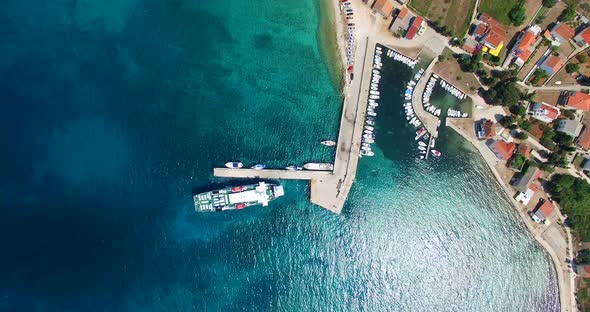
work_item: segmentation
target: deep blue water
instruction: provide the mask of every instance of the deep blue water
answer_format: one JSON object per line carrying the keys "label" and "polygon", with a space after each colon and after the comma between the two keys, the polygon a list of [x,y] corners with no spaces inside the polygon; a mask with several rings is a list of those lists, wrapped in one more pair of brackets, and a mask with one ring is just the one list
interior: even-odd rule
{"label": "deep blue water", "polygon": [[555,309],[557,299],[554,273],[546,256],[528,234],[480,160],[451,133],[443,140],[445,157],[431,162],[416,162],[413,138],[399,111],[400,76],[411,77],[401,65],[390,64],[384,78],[386,100],[379,109],[377,157],[361,160],[357,181],[343,215],[337,216],[308,203],[308,186],[303,182],[283,181],[288,194],[268,207],[220,214],[195,214],[190,192],[239,182],[212,178],[212,168],[232,159],[278,167],[332,159],[333,151],[317,144],[320,139],[336,138],[341,101],[321,48],[320,7],[314,0],[259,1],[229,0],[216,1],[94,0],[23,1],[5,0],[0,8],[0,146],[0,241],[3,251],[0,260],[0,311],[311,311],[324,310],[347,311],[422,310],[519,311]]}

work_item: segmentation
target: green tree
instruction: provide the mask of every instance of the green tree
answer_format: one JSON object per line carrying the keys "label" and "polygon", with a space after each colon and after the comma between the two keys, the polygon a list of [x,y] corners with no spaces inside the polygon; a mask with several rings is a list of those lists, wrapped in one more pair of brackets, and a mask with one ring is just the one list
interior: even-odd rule
{"label": "green tree", "polygon": [[518,132],[517,134],[516,132],[515,138],[519,139],[520,140],[524,140],[528,139],[528,134],[525,132]]}
{"label": "green tree", "polygon": [[579,65],[576,63],[568,63],[565,68],[567,73],[572,74],[570,73],[578,72],[579,70]]}
{"label": "green tree", "polygon": [[582,53],[578,55],[577,58],[578,59],[580,63],[586,63],[588,58],[588,55],[584,53]]}
{"label": "green tree", "polygon": [[557,0],[543,0],[543,6],[544,6],[548,8],[552,8],[557,2]]}
{"label": "green tree", "polygon": [[526,12],[524,7],[519,3],[509,11],[508,15],[513,25],[519,26],[520,25],[525,21],[526,17]]}
{"label": "green tree", "polygon": [[502,126],[507,127],[515,123],[516,121],[516,120],[513,116],[507,115],[500,120],[500,124],[501,122]]}
{"label": "green tree", "polygon": [[524,117],[525,116],[527,112],[527,108],[523,105],[515,105],[510,108],[510,111],[514,114],[518,116]]}
{"label": "green tree", "polygon": [[519,154],[515,156],[512,162],[512,167],[518,169],[519,169],[525,164],[526,160],[526,159],[523,154]]}
{"label": "green tree", "polygon": [[542,163],[540,169],[549,173],[553,173],[555,171],[555,167],[547,163],[543,163],[543,165]]}
{"label": "green tree", "polygon": [[562,146],[568,146],[572,145],[573,141],[573,138],[569,135],[565,133],[560,132],[556,132],[555,136],[554,137],[554,141],[558,144]]}
{"label": "green tree", "polygon": [[523,117],[519,123],[520,128],[526,131],[530,131],[532,127],[532,126],[531,122],[527,119],[524,119]]}
{"label": "green tree", "polygon": [[562,13],[559,18],[560,21],[567,22],[573,20],[573,19],[576,15],[576,10],[575,5],[571,4],[573,5],[568,5],[567,7]]}
{"label": "green tree", "polygon": [[568,215],[573,229],[580,234],[583,241],[587,241],[590,237],[590,185],[585,180],[569,175],[558,174],[553,176],[548,185],[548,189],[552,196],[560,205],[564,213]]}

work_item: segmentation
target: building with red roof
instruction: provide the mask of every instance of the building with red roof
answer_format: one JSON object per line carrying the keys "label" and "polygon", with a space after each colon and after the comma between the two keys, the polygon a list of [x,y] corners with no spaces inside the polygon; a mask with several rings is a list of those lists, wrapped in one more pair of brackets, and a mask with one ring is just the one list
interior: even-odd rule
{"label": "building with red roof", "polygon": [[570,26],[565,23],[558,22],[550,31],[546,31],[545,37],[551,41],[553,46],[558,46],[567,42],[571,40],[574,36],[575,32]]}
{"label": "building with red roof", "polygon": [[373,5],[373,10],[380,14],[385,18],[387,18],[392,15],[392,14],[394,7],[392,0],[377,0]]}
{"label": "building with red roof", "polygon": [[575,36],[574,36],[573,40],[580,46],[584,46],[588,44],[590,41],[590,27],[587,27]]}
{"label": "building with red roof", "polygon": [[519,191],[523,193],[527,191],[532,183],[536,181],[541,177],[542,173],[537,167],[530,166],[527,170],[514,185],[514,188]]}
{"label": "building with red roof", "polygon": [[590,95],[587,94],[582,92],[577,92],[573,91],[575,92],[568,92],[566,96],[567,96],[566,106],[579,110],[590,111]]}
{"label": "building with red roof", "polygon": [[540,33],[541,29],[540,27],[535,25],[528,28],[527,30],[520,33],[512,51],[512,55],[514,55],[515,59],[514,63],[519,67],[523,66],[532,54],[536,48],[537,35]]}
{"label": "building with red roof", "polygon": [[413,39],[423,25],[424,23],[424,19],[420,16],[416,16],[414,20],[412,22],[405,36],[406,39],[411,40]]}
{"label": "building with red roof", "polygon": [[529,159],[530,157],[531,150],[532,150],[530,146],[521,143],[521,144],[518,145],[517,154],[523,155],[525,158]]}
{"label": "building with red roof", "polygon": [[549,56],[545,57],[544,61],[539,65],[539,68],[543,70],[550,76],[554,75],[564,64],[564,60],[561,58],[557,56],[550,54]]}
{"label": "building with red roof", "polygon": [[401,36],[408,30],[414,17],[409,11],[409,10],[405,7],[400,10],[390,28],[389,27],[389,31],[395,34],[397,34]]}
{"label": "building with red roof", "polygon": [[506,31],[503,25],[494,19],[487,13],[481,13],[478,19],[480,22],[477,26],[474,32],[474,37],[484,45],[483,51],[492,55],[498,56],[503,47],[506,40]]}
{"label": "building with red roof", "polygon": [[590,265],[582,264],[580,264],[575,266],[576,269],[576,273],[583,278],[589,278],[590,276]]}
{"label": "building with red roof", "polygon": [[576,145],[581,148],[585,150],[589,150],[590,148],[590,127],[586,126],[585,127],[584,129],[578,138],[576,142]]}
{"label": "building with red roof", "polygon": [[493,140],[488,146],[490,149],[496,156],[497,157],[502,160],[507,160],[511,158],[514,153],[516,146],[514,143],[501,140]]}
{"label": "building with red roof", "polygon": [[469,38],[466,38],[462,48],[464,50],[470,54],[475,54],[475,53],[478,49],[478,47],[479,43],[472,38],[471,37],[467,37]]}
{"label": "building with red roof", "polygon": [[496,134],[495,124],[492,120],[484,119],[479,122],[476,127],[476,132],[478,139],[489,139],[493,138]]}
{"label": "building with red roof", "polygon": [[550,123],[554,121],[560,114],[559,108],[550,105],[544,102],[536,102],[531,109],[532,117],[539,120],[543,122]]}
{"label": "building with red roof", "polygon": [[548,218],[549,219],[555,212],[555,207],[549,200],[541,199],[538,204],[537,208],[531,216],[533,220],[539,223],[543,223],[548,224],[549,222]]}

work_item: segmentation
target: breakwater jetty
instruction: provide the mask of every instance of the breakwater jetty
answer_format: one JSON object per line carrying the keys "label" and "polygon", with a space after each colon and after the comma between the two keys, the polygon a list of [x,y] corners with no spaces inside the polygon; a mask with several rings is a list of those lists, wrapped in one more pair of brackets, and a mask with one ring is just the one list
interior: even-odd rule
{"label": "breakwater jetty", "polygon": [[344,99],[333,171],[298,171],[267,169],[260,170],[250,169],[236,169],[214,168],[214,177],[236,178],[291,179],[302,180],[309,180],[311,192],[310,201],[335,213],[341,213],[355,178],[361,146],[369,93],[374,52],[376,45],[374,41],[367,37],[360,41],[356,52],[354,74],[355,79],[349,84],[345,86],[343,91]]}

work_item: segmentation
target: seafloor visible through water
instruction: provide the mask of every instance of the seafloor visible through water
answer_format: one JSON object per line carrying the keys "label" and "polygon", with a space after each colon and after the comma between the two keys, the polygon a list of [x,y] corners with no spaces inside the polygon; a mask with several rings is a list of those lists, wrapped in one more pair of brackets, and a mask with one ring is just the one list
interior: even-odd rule
{"label": "seafloor visible through water", "polygon": [[326,14],[314,0],[258,1],[232,0],[213,1],[97,0],[26,1],[4,0],[0,9],[0,143],[3,148],[0,154],[0,311],[532,311],[558,310],[556,276],[548,258],[525,229],[480,158],[448,129],[439,143],[443,158],[417,162],[412,132],[400,112],[402,88],[411,73],[402,65],[387,61],[382,76],[382,102],[378,110],[376,157],[361,159],[356,183],[342,215],[335,215],[309,203],[306,182],[284,181],[287,195],[267,206],[226,213],[195,214],[190,192],[241,182],[212,178],[212,167],[234,160],[277,167],[332,159],[334,151],[317,143],[322,139],[335,139],[342,103],[320,44],[320,20]]}

